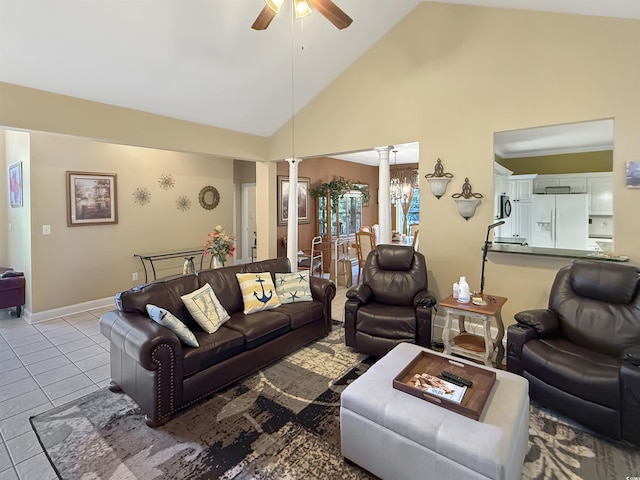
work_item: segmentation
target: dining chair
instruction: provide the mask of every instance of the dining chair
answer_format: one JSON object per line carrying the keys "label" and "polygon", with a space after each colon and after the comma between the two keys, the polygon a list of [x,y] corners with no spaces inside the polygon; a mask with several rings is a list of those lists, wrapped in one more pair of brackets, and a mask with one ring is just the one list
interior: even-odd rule
{"label": "dining chair", "polygon": [[367,257],[371,251],[375,250],[376,246],[375,241],[375,234],[372,232],[366,232],[360,231],[355,233],[355,238],[358,260],[358,275],[357,282],[359,285],[360,281],[362,268],[364,267]]}

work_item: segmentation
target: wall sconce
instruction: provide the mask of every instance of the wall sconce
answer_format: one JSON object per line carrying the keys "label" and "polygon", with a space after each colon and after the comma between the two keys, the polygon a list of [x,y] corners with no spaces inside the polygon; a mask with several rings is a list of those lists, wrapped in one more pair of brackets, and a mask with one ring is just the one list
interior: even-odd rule
{"label": "wall sconce", "polygon": [[446,191],[448,184],[453,176],[451,173],[445,173],[440,159],[438,158],[436,163],[434,167],[434,173],[430,174],[426,174],[425,177],[430,185],[431,193],[438,199],[444,195]]}
{"label": "wall sconce", "polygon": [[466,221],[475,214],[476,209],[480,202],[480,198],[483,198],[483,195],[479,193],[473,193],[471,185],[468,178],[466,176],[461,193],[457,193],[452,195],[457,205],[458,212]]}

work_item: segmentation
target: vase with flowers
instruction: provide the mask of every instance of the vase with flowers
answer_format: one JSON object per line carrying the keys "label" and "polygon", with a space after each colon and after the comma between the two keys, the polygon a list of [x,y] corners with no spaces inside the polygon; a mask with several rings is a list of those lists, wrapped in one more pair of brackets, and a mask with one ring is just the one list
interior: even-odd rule
{"label": "vase with flowers", "polygon": [[227,234],[223,229],[221,225],[216,225],[213,232],[208,234],[208,239],[205,245],[204,252],[204,256],[213,255],[214,264],[216,267],[224,267],[227,257],[232,257],[235,250],[234,241],[234,237]]}

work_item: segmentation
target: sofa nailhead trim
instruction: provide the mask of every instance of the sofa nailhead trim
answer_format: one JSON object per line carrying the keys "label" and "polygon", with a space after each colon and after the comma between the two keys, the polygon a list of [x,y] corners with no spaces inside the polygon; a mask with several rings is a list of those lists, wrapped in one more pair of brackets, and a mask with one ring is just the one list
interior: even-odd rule
{"label": "sofa nailhead trim", "polygon": [[[165,344],[155,346],[151,356],[153,362],[158,365],[157,382],[157,410],[159,414],[158,420],[162,420],[164,418],[173,414],[174,412],[174,374],[175,356],[173,348]],[[162,363],[156,358],[156,354],[161,348],[165,348],[169,351],[171,359],[170,366],[170,376],[171,380],[170,387],[170,397],[169,412],[163,415],[162,412],[161,390],[162,374]]]}

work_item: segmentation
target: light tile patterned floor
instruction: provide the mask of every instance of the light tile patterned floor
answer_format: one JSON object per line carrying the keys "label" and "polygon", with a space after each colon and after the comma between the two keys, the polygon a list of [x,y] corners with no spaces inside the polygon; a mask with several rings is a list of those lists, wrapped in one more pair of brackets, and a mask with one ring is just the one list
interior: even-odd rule
{"label": "light tile patterned floor", "polygon": [[[99,332],[98,321],[101,315],[109,309],[103,309],[72,315],[33,325],[10,315],[10,309],[0,309],[0,480],[48,480],[57,478],[38,442],[29,422],[29,417],[70,401],[107,386],[109,382],[109,341]],[[332,306],[332,319],[343,322],[346,287],[338,287]]]}
{"label": "light tile patterned floor", "polygon": [[28,420],[32,416],[107,386],[109,382],[109,341],[99,333],[98,320],[107,308],[63,317],[34,325],[29,325],[23,320],[10,315],[11,309],[0,309],[0,480],[48,480],[57,478],[38,442]]}

